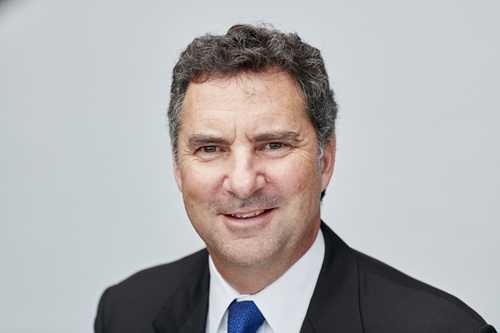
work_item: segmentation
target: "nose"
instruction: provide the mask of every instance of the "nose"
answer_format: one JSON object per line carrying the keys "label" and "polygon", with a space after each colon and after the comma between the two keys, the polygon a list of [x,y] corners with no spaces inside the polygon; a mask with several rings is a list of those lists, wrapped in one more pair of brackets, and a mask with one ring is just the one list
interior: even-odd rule
{"label": "nose", "polygon": [[266,178],[261,164],[253,153],[249,152],[241,152],[239,153],[233,153],[228,160],[228,168],[224,179],[223,186],[224,190],[232,193],[241,199],[248,199],[251,195],[264,187],[266,183]]}

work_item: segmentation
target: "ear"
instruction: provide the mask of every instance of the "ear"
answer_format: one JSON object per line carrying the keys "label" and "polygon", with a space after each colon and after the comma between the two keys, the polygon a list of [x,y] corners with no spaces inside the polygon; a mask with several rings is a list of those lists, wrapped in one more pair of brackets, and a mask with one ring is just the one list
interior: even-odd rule
{"label": "ear", "polygon": [[181,172],[180,172],[178,163],[179,163],[176,159],[174,154],[172,151],[173,161],[173,166],[175,179],[179,190],[182,192],[182,181]]}
{"label": "ear", "polygon": [[336,136],[334,133],[331,138],[329,143],[325,145],[322,158],[321,156],[321,165],[322,179],[321,190],[324,191],[327,187],[329,183],[333,173],[335,161],[336,149]]}

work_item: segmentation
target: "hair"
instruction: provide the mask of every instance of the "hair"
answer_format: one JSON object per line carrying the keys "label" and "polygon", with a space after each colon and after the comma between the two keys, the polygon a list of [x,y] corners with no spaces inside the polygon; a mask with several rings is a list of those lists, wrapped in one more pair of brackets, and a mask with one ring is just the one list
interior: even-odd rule
{"label": "hair", "polygon": [[337,113],[337,107],[322,57],[319,50],[306,43],[295,33],[284,33],[267,25],[243,25],[239,24],[231,27],[225,35],[217,35],[207,34],[194,39],[181,54],[179,59],[173,70],[168,116],[169,128],[175,162],[178,158],[178,132],[182,121],[181,116],[183,103],[189,83],[201,83],[213,78],[221,78],[234,76],[246,72],[262,73],[272,70],[284,71],[294,78],[302,93],[307,114],[316,131],[319,147],[320,157],[324,147],[330,141],[335,130],[335,121]]}

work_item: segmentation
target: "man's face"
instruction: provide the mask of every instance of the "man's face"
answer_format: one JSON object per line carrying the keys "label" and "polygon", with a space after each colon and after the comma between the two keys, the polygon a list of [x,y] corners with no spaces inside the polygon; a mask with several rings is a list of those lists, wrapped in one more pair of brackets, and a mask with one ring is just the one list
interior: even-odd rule
{"label": "man's face", "polygon": [[325,149],[323,156],[319,160],[318,143],[314,128],[306,114],[301,94],[293,79],[286,73],[245,73],[235,77],[209,80],[202,83],[190,83],[185,98],[178,138],[178,160],[174,167],[177,184],[182,193],[187,213],[194,227],[204,241],[219,270],[226,265],[234,267],[248,267],[280,265],[289,267],[305,253],[314,240],[320,225],[320,193],[328,185],[333,169],[335,150],[334,139]]}

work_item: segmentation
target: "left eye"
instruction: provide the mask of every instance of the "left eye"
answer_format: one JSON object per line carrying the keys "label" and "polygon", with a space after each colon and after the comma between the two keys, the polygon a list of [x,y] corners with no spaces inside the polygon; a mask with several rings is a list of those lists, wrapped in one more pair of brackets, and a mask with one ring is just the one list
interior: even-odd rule
{"label": "left eye", "polygon": [[273,150],[280,149],[284,147],[284,144],[282,143],[276,142],[272,142],[274,143],[269,143],[264,146],[266,148],[264,149],[269,149]]}

